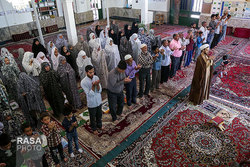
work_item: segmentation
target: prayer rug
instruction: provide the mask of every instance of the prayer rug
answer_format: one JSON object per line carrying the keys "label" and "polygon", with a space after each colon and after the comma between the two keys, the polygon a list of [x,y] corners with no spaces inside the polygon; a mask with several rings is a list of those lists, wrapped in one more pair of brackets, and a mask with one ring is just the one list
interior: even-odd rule
{"label": "prayer rug", "polygon": [[173,35],[173,34],[181,32],[185,33],[183,34],[186,35],[188,30],[189,30],[189,28],[184,26],[174,25],[165,25],[155,26],[155,24],[153,28],[155,31],[155,35],[160,35],[162,39],[172,39]]}
{"label": "prayer rug", "polygon": [[[190,166],[220,166],[220,167],[240,164],[244,166],[244,162],[248,160],[249,156],[249,130],[241,121],[240,117],[241,113],[226,106],[224,106],[212,100],[208,100],[199,106],[193,106],[185,101],[181,104],[172,112],[168,112],[152,127],[136,141],[126,149],[114,160],[110,164],[120,167],[123,166],[129,167],[130,166]],[[223,118],[225,122],[224,126],[227,130],[221,131],[214,123],[208,123],[213,116],[218,116],[219,114],[224,115]],[[225,115],[220,113],[230,113],[229,115]]]}
{"label": "prayer rug", "polygon": [[[70,158],[68,151],[68,146],[65,146],[64,149],[64,154],[68,160],[66,163],[61,161],[60,165],[63,167],[74,167],[79,166],[84,167],[88,167],[95,163],[97,159],[93,154],[84,148],[84,147],[80,140],[79,142],[79,146],[83,151],[82,153],[78,153],[78,152],[79,151],[75,150],[75,145],[73,141],[72,147],[75,155],[75,157],[74,158]],[[50,148],[46,147],[46,158],[49,165],[50,166],[55,165],[50,154],[49,153],[49,149]],[[67,141],[66,135],[62,126],[54,119],[56,118],[51,118],[55,121],[56,121],[60,128],[61,134],[62,137]],[[59,155],[58,153],[58,157],[60,157]]]}
{"label": "prayer rug", "polygon": [[[79,139],[90,149],[94,152],[101,157],[105,155],[116,147],[129,136],[137,130],[140,126],[146,122],[159,111],[159,110],[188,85],[190,85],[192,79],[194,64],[191,64],[189,68],[184,68],[183,71],[178,71],[176,77],[168,81],[167,84],[162,84],[159,90],[155,90],[151,95],[144,98],[138,101],[140,104],[133,106],[132,110],[130,110],[125,106],[123,114],[126,116],[118,118],[119,123],[115,126],[111,121],[111,114],[103,114],[103,124],[104,130],[98,136],[93,134],[90,128],[88,123],[78,128]],[[136,83],[139,84],[139,82]]]}
{"label": "prayer rug", "polygon": [[[242,59],[241,57],[237,57],[233,55],[231,56],[230,54],[229,59],[228,58],[229,64],[225,67],[224,71],[222,65],[217,70],[218,72],[216,76],[215,74],[212,80],[211,93],[218,101],[225,103],[225,101],[230,101],[231,103],[232,101],[231,106],[237,106],[237,104],[241,106],[241,108],[246,108],[250,109],[250,60],[248,59]],[[221,75],[221,72],[223,72],[223,75]],[[227,73],[225,76],[225,72]]]}

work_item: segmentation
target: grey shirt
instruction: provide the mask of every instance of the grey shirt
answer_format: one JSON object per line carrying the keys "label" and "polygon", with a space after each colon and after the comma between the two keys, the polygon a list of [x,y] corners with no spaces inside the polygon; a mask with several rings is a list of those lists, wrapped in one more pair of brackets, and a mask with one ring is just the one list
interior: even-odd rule
{"label": "grey shirt", "polygon": [[108,81],[107,88],[110,92],[115,93],[121,93],[123,91],[124,87],[124,80],[126,77],[125,73],[121,73],[117,71],[117,68],[115,68],[109,72],[108,77]]}

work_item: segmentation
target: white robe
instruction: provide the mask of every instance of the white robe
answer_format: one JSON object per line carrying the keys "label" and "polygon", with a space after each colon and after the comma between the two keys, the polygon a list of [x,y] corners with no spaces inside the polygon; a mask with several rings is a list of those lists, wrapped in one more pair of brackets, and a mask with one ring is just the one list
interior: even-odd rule
{"label": "white robe", "polygon": [[58,53],[58,54],[57,58],[54,54],[56,47],[53,47],[51,55],[51,57],[53,68],[56,72],[59,65],[59,59],[62,55]]}
{"label": "white robe", "polygon": [[[44,62],[46,62],[50,64],[49,60],[48,60],[43,52],[39,52],[36,58],[40,65]],[[41,57],[44,57],[42,60]]]}
{"label": "white robe", "polygon": [[118,48],[118,46],[113,43],[111,44],[113,45],[110,45],[110,41],[112,41],[111,37],[110,39],[109,37],[106,42],[105,50],[106,54],[106,60],[108,68],[109,73],[112,69],[116,68],[120,60],[120,56]]}
{"label": "white robe", "polygon": [[[25,70],[26,71],[28,75],[36,76],[40,76],[39,75],[41,71],[41,67],[40,64],[37,60],[37,59],[34,58],[34,54],[31,52],[25,52],[24,56],[23,57],[22,65]],[[33,58],[33,62],[31,65],[30,62]]]}
{"label": "white robe", "polygon": [[[91,58],[87,57],[86,54],[84,51],[80,51],[78,54],[78,56],[76,60],[77,65],[78,67],[79,73],[81,80],[86,76],[86,73],[85,68],[87,65],[91,65],[93,66],[91,62]],[[83,56],[86,56],[85,60],[83,57]]]}
{"label": "white robe", "polygon": [[130,37],[130,41],[132,45],[133,54],[132,56],[134,60],[136,63],[137,65],[138,61],[138,58],[141,52],[140,45],[141,47],[141,41],[139,39],[137,34],[135,33]]}

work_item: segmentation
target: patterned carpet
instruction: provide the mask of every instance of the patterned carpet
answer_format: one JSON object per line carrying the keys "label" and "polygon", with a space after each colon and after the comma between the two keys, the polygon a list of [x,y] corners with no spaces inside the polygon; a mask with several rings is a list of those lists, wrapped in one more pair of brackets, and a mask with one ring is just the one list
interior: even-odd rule
{"label": "patterned carpet", "polygon": [[[88,123],[78,128],[79,139],[81,146],[85,153],[71,162],[80,165],[89,166],[97,161],[101,162],[95,166],[102,166],[116,157],[109,165],[128,166],[131,164],[138,164],[138,166],[156,166],[161,163],[166,164],[164,157],[155,158],[154,155],[164,155],[153,151],[150,145],[144,144],[152,140],[154,130],[159,130],[163,127],[163,123],[167,122],[178,113],[175,108],[180,111],[179,107],[189,91],[188,87],[191,83],[195,64],[191,64],[189,68],[184,68],[180,71],[178,71],[177,75],[166,84],[161,85],[159,90],[151,93],[151,96],[139,101],[139,105],[135,106],[132,110],[128,110],[126,105],[124,111],[126,117],[118,118],[119,122],[116,126],[111,123],[111,117],[108,113],[103,115],[103,119],[104,131],[97,136],[92,134],[90,129]],[[214,85],[212,89],[216,92],[218,88],[222,88],[228,92],[217,95],[212,92],[212,96],[222,99],[232,99],[235,91],[237,96],[236,100],[232,100],[233,105],[228,105],[228,103],[224,102],[227,106],[234,107],[234,103],[239,99],[239,104],[245,104],[249,106],[249,102],[243,99],[249,96],[249,67],[249,62],[239,63],[241,62],[233,58],[229,69],[232,73],[228,72],[228,76],[233,76],[234,82],[230,82],[233,78],[225,78],[220,82],[214,81]],[[244,53],[248,53],[249,43],[244,39],[227,36],[225,41],[219,44],[211,53],[216,56],[216,61],[219,61],[222,56],[226,54],[234,55],[247,59]],[[207,115],[212,116],[210,112],[198,113],[203,111],[202,108],[208,108],[209,111],[215,108],[212,104],[189,111],[197,115],[201,122],[192,122],[205,125],[199,128],[204,132],[208,129],[212,129],[213,135],[210,139],[223,140],[217,136],[222,132],[220,132],[206,123],[209,118]],[[154,28],[157,35],[161,35],[162,39],[166,39],[171,38],[174,33],[183,32],[187,32],[187,27],[162,25]],[[225,113],[231,117],[227,119],[232,121],[231,116],[241,122],[243,130],[248,124],[249,120],[249,115],[244,109],[240,109],[242,113],[230,112],[234,114]],[[27,51],[31,51],[32,40],[6,45],[16,58],[18,48],[22,47]],[[245,160],[243,155],[234,154],[231,159],[238,163]],[[180,149],[176,143],[173,149],[177,153],[170,156],[175,156],[179,153],[183,153],[186,148]],[[193,163],[191,159],[182,156],[182,159],[175,158],[177,162]],[[86,25],[82,25],[77,28],[78,34],[86,34]],[[51,40],[55,42],[57,33],[45,37],[46,42]],[[227,146],[233,146],[231,152],[238,151],[238,147],[231,144],[236,141],[236,137],[232,142],[229,142]],[[222,163],[230,164],[232,163],[222,159],[222,157],[217,157],[216,163]],[[180,119],[181,126],[185,132],[187,124]],[[83,109],[77,112],[78,120],[81,121],[81,119],[78,115],[86,110],[86,106]],[[151,151],[144,154],[144,150],[148,145]],[[203,157],[200,162],[205,164],[207,155]],[[81,97],[85,104],[86,102],[84,93],[81,93]],[[199,155],[194,150],[188,155]],[[229,133],[223,136],[225,140],[228,139]],[[127,22],[121,22],[119,27],[121,27]],[[226,114],[219,109],[221,116]],[[91,26],[93,27],[98,23],[92,23]],[[103,93],[105,100],[106,96],[105,90]],[[78,158],[86,160],[84,163]],[[243,74],[236,77],[235,74]],[[154,148],[160,148],[156,144]],[[182,110],[184,116],[186,111]],[[104,21],[99,24],[104,25]],[[176,129],[176,133],[181,130]],[[227,87],[233,87],[232,90]],[[190,107],[189,103],[185,105]],[[241,89],[238,85],[243,86]],[[67,34],[64,30],[63,34]],[[227,93],[234,92],[229,95]],[[227,123],[227,128],[230,126]],[[64,152],[67,152],[66,147]],[[226,110],[231,111],[230,108]]]}
{"label": "patterned carpet", "polygon": [[[247,126],[242,119],[239,118],[240,113],[236,110],[222,105],[212,100],[208,100],[203,105],[194,107],[194,106],[186,102],[181,103],[174,111],[166,113],[163,118],[159,121],[135,142],[121,153],[111,164],[117,166],[151,166],[149,167],[158,166],[228,166],[242,163],[248,160],[249,156],[249,131]],[[224,115],[226,131],[222,132],[215,124],[208,123],[212,116]]]}

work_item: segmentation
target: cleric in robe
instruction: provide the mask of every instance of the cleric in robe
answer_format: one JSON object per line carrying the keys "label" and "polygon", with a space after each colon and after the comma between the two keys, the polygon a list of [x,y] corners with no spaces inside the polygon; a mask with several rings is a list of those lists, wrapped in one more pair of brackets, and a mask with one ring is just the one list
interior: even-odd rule
{"label": "cleric in robe", "polygon": [[209,51],[209,45],[207,44],[205,44],[201,46],[201,53],[197,60],[193,78],[190,92],[189,99],[194,105],[198,105],[202,103],[204,101],[202,100],[206,100],[209,98],[209,94],[212,76],[213,74],[213,62],[214,56],[210,56],[208,55]]}

